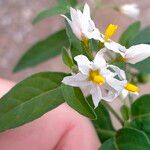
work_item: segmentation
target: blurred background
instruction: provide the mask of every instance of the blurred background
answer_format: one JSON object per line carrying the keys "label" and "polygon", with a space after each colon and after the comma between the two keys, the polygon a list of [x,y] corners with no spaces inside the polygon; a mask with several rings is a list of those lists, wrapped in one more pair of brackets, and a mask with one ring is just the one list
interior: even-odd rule
{"label": "blurred background", "polygon": [[[40,11],[47,7],[51,7],[58,2],[55,0],[0,0],[0,77],[15,81],[19,81],[32,74],[36,72],[48,70],[55,71],[63,71],[68,69],[63,65],[60,57],[57,57],[49,61],[44,62],[36,67],[24,70],[18,73],[13,73],[12,71],[14,67],[23,53],[37,41],[44,38],[50,34],[58,30],[64,26],[64,23],[62,17],[58,16],[51,17],[51,18],[43,21],[35,25],[32,25],[32,20],[37,14]],[[129,24],[135,21],[130,18],[111,9],[105,8],[107,9],[101,9],[96,11],[94,19],[98,28],[103,32],[105,28],[109,23],[117,24],[119,25],[119,29],[117,33],[114,37],[114,40],[118,41],[117,40],[119,36]],[[150,25],[150,0],[103,0],[104,4],[115,4],[138,3],[141,10],[141,13],[139,19],[142,23],[142,26]],[[87,1],[83,1],[88,3],[92,7],[90,8],[94,8],[94,0],[89,0]],[[148,84],[144,92],[150,92]]]}

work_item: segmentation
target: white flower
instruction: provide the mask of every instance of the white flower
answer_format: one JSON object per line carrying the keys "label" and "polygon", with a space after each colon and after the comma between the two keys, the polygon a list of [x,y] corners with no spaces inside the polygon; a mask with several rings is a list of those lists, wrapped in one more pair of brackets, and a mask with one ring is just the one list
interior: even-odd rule
{"label": "white flower", "polygon": [[118,89],[118,92],[121,92],[122,97],[125,98],[126,98],[128,94],[137,95],[135,96],[139,95],[138,91],[139,93],[139,88],[135,85],[130,83],[126,80],[126,76],[124,71],[115,66],[110,65],[108,66],[112,66],[111,67],[117,74],[120,80],[122,80],[122,81]]}
{"label": "white flower", "polygon": [[124,47],[123,46],[118,49],[119,50],[114,52],[116,52],[120,54],[121,54],[122,58],[123,56],[124,61],[129,63],[134,64],[144,60],[145,59],[149,57],[150,57],[150,45],[146,44],[138,44],[140,45],[131,46],[131,47],[127,49]]}
{"label": "white flower", "polygon": [[71,27],[73,32],[79,40],[84,41],[82,42],[86,42],[89,39],[93,39],[98,40],[99,35],[100,35],[99,31],[95,26],[95,25],[90,16],[90,9],[88,5],[89,4],[85,4],[83,11],[83,13],[79,10],[77,9],[76,11],[74,8],[70,8],[71,20],[65,16],[63,15],[61,16],[65,17],[65,18],[68,22]]}
{"label": "white flower", "polygon": [[[88,92],[92,95],[92,97],[95,107],[97,107],[100,100],[103,99],[110,102],[111,101],[113,101],[119,94],[118,89],[120,89],[120,85],[122,88],[122,81],[120,81],[115,78],[116,74],[115,72],[110,71],[107,67],[107,65],[102,53],[100,52],[99,51],[96,55],[94,60],[93,61],[89,61],[87,57],[83,55],[79,55],[74,58],[77,62],[79,73],[78,73],[74,75],[65,77],[62,82],[65,84],[72,86],[83,88],[88,88]],[[111,65],[110,68],[112,67]]]}
{"label": "white flower", "polygon": [[107,28],[106,29],[104,34],[100,34],[99,39],[99,40],[103,45],[104,43],[104,46],[108,49],[118,53],[119,51],[120,48],[121,50],[122,46],[120,44],[115,42],[110,39],[115,33],[117,31],[118,27],[118,26],[113,24],[109,24]]}
{"label": "white flower", "polygon": [[137,4],[126,4],[124,5],[123,5],[118,8],[120,12],[124,14],[129,16],[130,17],[135,18],[133,19],[137,19],[140,13],[140,10]]}

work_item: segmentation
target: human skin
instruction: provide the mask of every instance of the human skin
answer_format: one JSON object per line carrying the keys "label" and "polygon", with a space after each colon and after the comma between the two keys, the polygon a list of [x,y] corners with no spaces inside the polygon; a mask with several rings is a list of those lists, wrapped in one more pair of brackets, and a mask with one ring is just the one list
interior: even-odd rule
{"label": "human skin", "polygon": [[[62,105],[51,111],[47,113],[38,119],[30,123],[23,125],[23,126],[0,133],[0,150],[55,150],[96,150],[100,147],[100,143],[97,136],[95,131],[90,121],[86,118],[82,116],[75,111],[66,104],[62,104]],[[15,84],[12,82],[1,79],[0,80],[0,96],[4,95],[8,90],[12,88]]]}

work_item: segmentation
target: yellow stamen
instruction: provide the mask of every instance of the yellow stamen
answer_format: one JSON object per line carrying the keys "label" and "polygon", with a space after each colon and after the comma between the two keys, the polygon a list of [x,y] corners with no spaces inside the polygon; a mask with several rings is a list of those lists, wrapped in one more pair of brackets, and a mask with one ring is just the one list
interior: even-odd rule
{"label": "yellow stamen", "polygon": [[98,75],[94,77],[93,81],[96,83],[101,84],[105,83],[105,78],[103,76],[99,75]]}
{"label": "yellow stamen", "polygon": [[137,86],[130,83],[128,83],[125,85],[125,89],[131,92],[138,92],[139,90],[139,88]]}
{"label": "yellow stamen", "polygon": [[95,83],[100,84],[100,85],[105,83],[105,78],[100,74],[98,70],[93,70],[95,71],[91,70],[89,74],[89,80],[93,81]]}
{"label": "yellow stamen", "polygon": [[110,39],[115,33],[117,31],[118,27],[117,25],[109,24],[105,31],[104,36],[105,34],[104,40],[106,41]]}

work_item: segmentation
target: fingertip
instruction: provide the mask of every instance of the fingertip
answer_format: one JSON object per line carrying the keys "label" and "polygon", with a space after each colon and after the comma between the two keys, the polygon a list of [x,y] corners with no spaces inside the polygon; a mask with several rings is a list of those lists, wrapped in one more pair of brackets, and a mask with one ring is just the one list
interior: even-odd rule
{"label": "fingertip", "polygon": [[0,97],[1,97],[9,91],[15,84],[14,82],[10,81],[0,78]]}

